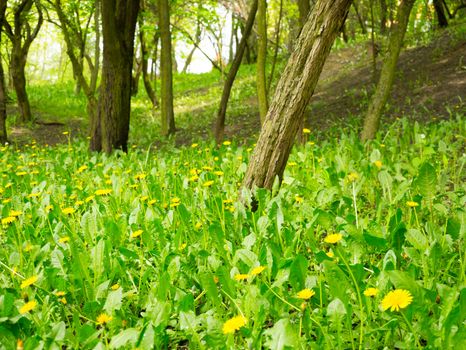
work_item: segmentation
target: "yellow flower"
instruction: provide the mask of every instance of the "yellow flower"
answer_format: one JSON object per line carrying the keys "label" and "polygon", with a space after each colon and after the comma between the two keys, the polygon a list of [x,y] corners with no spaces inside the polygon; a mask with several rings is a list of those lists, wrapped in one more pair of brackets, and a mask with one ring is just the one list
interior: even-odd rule
{"label": "yellow flower", "polygon": [[19,172],[17,172],[16,175],[19,176],[23,176],[27,174],[27,172],[23,171]]}
{"label": "yellow flower", "polygon": [[240,315],[239,315],[230,319],[224,323],[222,330],[224,334],[231,334],[238,330],[242,327],[246,325],[248,321],[244,316]]}
{"label": "yellow flower", "polygon": [[69,241],[71,239],[67,236],[61,238],[57,241],[60,243],[65,243]]}
{"label": "yellow flower", "polygon": [[144,230],[137,230],[133,232],[132,232],[130,236],[132,238],[136,238],[142,235],[143,231]]}
{"label": "yellow flower", "polygon": [[374,165],[379,169],[381,169],[382,165],[382,162],[379,160],[378,160],[374,162]]}
{"label": "yellow flower", "polygon": [[218,176],[223,176],[224,174],[224,172],[222,171],[215,171],[214,174]]}
{"label": "yellow flower", "polygon": [[105,313],[101,313],[97,318],[97,320],[96,320],[99,325],[103,325],[110,322],[113,318]]}
{"label": "yellow flower", "polygon": [[198,144],[197,143],[193,143],[191,146],[191,148],[197,148],[198,146]]}
{"label": "yellow flower", "polygon": [[140,173],[134,176],[135,181],[136,180],[144,180],[142,179],[146,178],[147,175],[143,173]]}
{"label": "yellow flower", "polygon": [[37,301],[36,303],[35,299],[24,304],[19,310],[20,314],[24,314],[28,312],[33,310],[37,305]]}
{"label": "yellow flower", "polygon": [[90,195],[92,196],[88,196],[85,200],[86,204],[87,203],[93,200],[95,197],[94,195]]}
{"label": "yellow flower", "polygon": [[206,171],[211,171],[214,169],[212,167],[208,166],[203,166],[202,169]]}
{"label": "yellow flower", "polygon": [[40,196],[40,192],[34,192],[36,193],[32,193],[27,196],[29,198],[35,198]]}
{"label": "yellow flower", "polygon": [[327,235],[324,239],[324,242],[332,244],[334,244],[338,242],[342,239],[343,235],[339,233],[335,234],[331,234]]}
{"label": "yellow flower", "polygon": [[103,196],[108,195],[111,193],[112,193],[112,189],[100,189],[95,191],[95,195],[99,196]]}
{"label": "yellow flower", "polygon": [[23,289],[33,284],[38,281],[38,276],[33,276],[26,279],[21,283],[20,288]]}
{"label": "yellow flower", "polygon": [[251,276],[248,274],[236,274],[234,277],[234,278],[236,281],[240,281],[248,279]]}
{"label": "yellow flower", "polygon": [[66,295],[67,294],[63,291],[58,291],[54,292],[54,295],[58,297],[61,297]]}
{"label": "yellow flower", "polygon": [[334,255],[333,251],[329,251],[325,254],[329,257],[332,258],[334,257]]}
{"label": "yellow flower", "polygon": [[229,141],[225,141],[224,140],[223,145],[227,146],[231,145],[231,142]]}
{"label": "yellow flower", "polygon": [[11,210],[9,213],[9,216],[12,217],[17,217],[23,213],[20,211]]}
{"label": "yellow flower", "polygon": [[202,227],[202,223],[201,222],[197,222],[194,227],[195,227],[196,230],[198,230]]}
{"label": "yellow flower", "polygon": [[310,134],[311,132],[311,130],[307,128],[303,128],[302,132],[304,133],[302,134]]}
{"label": "yellow flower", "polygon": [[371,287],[365,290],[363,294],[368,297],[373,297],[378,296],[376,295],[380,292],[379,291],[377,288]]}
{"label": "yellow flower", "polygon": [[350,182],[352,182],[356,181],[359,177],[359,175],[357,173],[353,172],[351,172],[347,177]]}
{"label": "yellow flower", "polygon": [[300,196],[296,195],[295,198],[295,202],[299,204],[303,202],[304,198]]}
{"label": "yellow flower", "polygon": [[254,268],[251,271],[251,275],[258,275],[266,269],[266,267],[264,266],[258,266]]}
{"label": "yellow flower", "polygon": [[411,304],[413,298],[411,294],[408,290],[400,289],[395,289],[394,291],[390,291],[383,299],[381,303],[382,309],[385,311],[390,308],[391,311],[398,311],[406,307]]}
{"label": "yellow flower", "polygon": [[181,201],[179,198],[175,197],[176,198],[173,198],[170,200],[171,204],[170,202],[170,207],[176,207],[180,205]]}
{"label": "yellow flower", "polygon": [[406,204],[407,206],[412,208],[415,207],[419,206],[419,203],[418,203],[414,201],[407,201]]}
{"label": "yellow flower", "polygon": [[120,285],[117,283],[115,284],[110,287],[112,290],[116,290],[120,288]]}
{"label": "yellow flower", "polygon": [[155,199],[150,200],[148,201],[148,205],[152,205],[156,203],[158,201]]}
{"label": "yellow flower", "polygon": [[297,298],[306,300],[311,298],[311,297],[315,295],[315,292],[313,290],[309,289],[304,289],[297,293]]}
{"label": "yellow flower", "polygon": [[66,305],[67,303],[67,301],[65,297],[61,298],[59,300],[62,304]]}
{"label": "yellow flower", "polygon": [[2,221],[2,225],[6,225],[10,224],[16,220],[16,217],[10,216],[8,217],[2,218],[1,223]]}
{"label": "yellow flower", "polygon": [[210,180],[211,181],[207,181],[203,183],[203,187],[209,187],[213,185],[214,183],[214,181]]}
{"label": "yellow flower", "polygon": [[87,165],[83,165],[79,167],[77,171],[77,173],[80,173],[89,168],[88,167]]}
{"label": "yellow flower", "polygon": [[63,208],[62,211],[62,213],[66,215],[70,215],[74,213],[75,213],[76,210],[75,209],[71,207],[66,207],[68,208]]}

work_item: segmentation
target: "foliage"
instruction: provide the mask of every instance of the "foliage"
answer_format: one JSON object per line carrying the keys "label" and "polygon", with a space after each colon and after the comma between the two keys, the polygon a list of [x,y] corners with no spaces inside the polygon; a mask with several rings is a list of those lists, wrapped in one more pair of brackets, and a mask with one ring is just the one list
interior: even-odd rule
{"label": "foliage", "polygon": [[[465,147],[466,124],[463,114],[455,119],[423,126],[401,119],[389,128],[387,136],[363,147],[355,133],[343,134],[327,141],[318,141],[312,131],[305,146],[296,147],[290,158],[282,187],[271,192],[257,191],[258,211],[252,212],[243,203],[251,194],[238,191],[251,149],[226,142],[218,148],[200,142],[187,147],[158,150],[134,148],[127,154],[103,155],[87,154],[87,141],[70,137],[68,146],[44,147],[33,142],[19,150],[9,145],[0,150],[1,175],[0,180],[0,348],[15,348],[19,338],[25,349],[70,347],[83,349],[104,348],[266,348],[275,349],[298,348],[465,348],[464,310],[466,306],[465,271]],[[391,293],[385,304],[399,311],[382,310],[381,301],[394,289],[410,292],[398,300]]]}

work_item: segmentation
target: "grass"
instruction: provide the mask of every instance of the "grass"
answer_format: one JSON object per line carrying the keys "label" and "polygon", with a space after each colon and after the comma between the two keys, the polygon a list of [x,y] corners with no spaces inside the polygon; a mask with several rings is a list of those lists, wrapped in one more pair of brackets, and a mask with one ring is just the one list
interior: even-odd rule
{"label": "grass", "polygon": [[[252,213],[239,197],[248,198],[250,193],[239,188],[253,145],[240,146],[227,142],[219,148],[204,143],[178,148],[167,146],[157,150],[135,147],[127,154],[104,155],[88,154],[86,142],[71,135],[68,145],[45,147],[32,143],[20,151],[10,146],[1,149],[0,210],[2,222],[0,237],[0,349],[13,349],[20,339],[25,349],[66,347],[83,349],[104,348],[286,348],[465,348],[466,335],[464,325],[466,252],[465,247],[465,117],[458,114],[449,120],[420,126],[402,118],[391,126],[371,144],[361,145],[354,130],[320,141],[311,133],[306,144],[294,149],[285,172],[283,185],[270,192],[258,190],[259,209]],[[407,290],[413,301],[384,299],[391,290]],[[382,310],[381,303],[401,304],[399,311]]]}

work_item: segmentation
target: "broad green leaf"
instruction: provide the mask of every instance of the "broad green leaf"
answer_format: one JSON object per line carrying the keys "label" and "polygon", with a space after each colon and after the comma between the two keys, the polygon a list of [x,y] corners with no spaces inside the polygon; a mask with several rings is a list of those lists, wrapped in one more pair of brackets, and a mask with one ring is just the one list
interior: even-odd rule
{"label": "broad green leaf", "polygon": [[435,169],[430,163],[426,162],[422,164],[419,170],[418,175],[415,180],[414,184],[419,193],[423,195],[425,198],[430,199],[434,196],[436,192],[437,176]]}
{"label": "broad green leaf", "polygon": [[133,328],[129,328],[122,331],[116,335],[112,337],[110,344],[110,348],[115,349],[121,348],[121,347],[129,345],[133,346],[136,342],[138,338],[139,334],[138,330]]}
{"label": "broad green leaf", "polygon": [[299,347],[297,332],[291,324],[289,319],[280,319],[273,327],[268,329],[264,331],[264,333],[266,340],[264,345],[269,349],[274,350],[295,349]]}

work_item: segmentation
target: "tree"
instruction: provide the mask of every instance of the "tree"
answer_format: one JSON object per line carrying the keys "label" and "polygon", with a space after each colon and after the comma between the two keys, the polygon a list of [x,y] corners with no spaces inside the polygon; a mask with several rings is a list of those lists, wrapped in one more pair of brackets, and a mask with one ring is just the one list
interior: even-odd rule
{"label": "tree", "polygon": [[[43,16],[41,6],[39,0],[21,0],[20,2],[16,2],[12,10],[13,24],[11,25],[7,19],[4,19],[3,24],[6,33],[12,44],[12,50],[10,60],[10,74],[13,79],[13,84],[16,94],[20,118],[20,122],[28,122],[32,120],[30,106],[26,89],[26,83],[25,68],[29,49],[33,41],[37,36],[43,22]],[[35,27],[31,28],[32,5],[36,7],[38,15],[37,21]]]}
{"label": "tree", "polygon": [[172,62],[172,45],[170,27],[169,5],[168,0],[158,0],[159,23],[161,43],[161,60],[160,65],[161,87],[161,131],[162,135],[167,136],[174,133],[176,130],[175,126],[173,102],[173,84],[172,71],[173,67]]}
{"label": "tree", "polygon": [[279,81],[264,124],[243,181],[243,186],[250,189],[257,187],[271,188],[277,175],[281,179],[298,130],[304,116],[304,112],[314,91],[325,61],[330,52],[334,39],[338,34],[351,4],[352,0],[317,0],[296,42],[295,48],[288,61],[284,71]]}
{"label": "tree", "polygon": [[387,52],[384,58],[379,80],[365,116],[363,129],[361,135],[361,140],[366,140],[374,138],[379,126],[380,118],[382,112],[390,93],[392,87],[399,55],[403,44],[404,37],[409,20],[410,13],[415,0],[402,0],[398,6],[396,22],[391,25],[390,34]]}
{"label": "tree", "polygon": [[433,0],[433,4],[436,12],[439,25],[439,27],[443,28],[448,26],[448,21],[445,12],[444,4],[442,0]]}
{"label": "tree", "polygon": [[266,116],[268,107],[266,78],[266,67],[267,45],[267,0],[258,0],[257,20],[258,42],[257,70],[256,79],[260,119],[262,124]]}
{"label": "tree", "polygon": [[120,149],[126,152],[129,131],[130,113],[132,68],[134,51],[134,37],[139,8],[139,0],[102,0],[102,23],[103,45],[103,62],[98,111],[97,125],[91,134],[90,149],[94,151],[104,151],[109,154],[115,149]]}
{"label": "tree", "polygon": [[246,46],[249,34],[251,33],[258,7],[258,0],[254,0],[251,7],[244,30],[243,35],[237,48],[234,59],[225,81],[217,117],[215,128],[215,138],[217,143],[220,144],[223,139],[227,106],[232,86],[241,63]]}
{"label": "tree", "polygon": [[[6,90],[3,66],[0,58],[0,143],[3,144],[7,141],[6,120],[7,116],[6,109]],[[1,43],[1,38],[3,23],[5,18],[5,14],[7,5],[7,0],[0,0],[0,41]]]}
{"label": "tree", "polygon": [[[99,0],[83,2],[84,1],[62,3],[62,0],[48,0],[48,2],[56,12],[59,23],[55,23],[61,30],[66,46],[66,50],[72,66],[73,71],[73,75],[76,80],[76,86],[82,88],[86,97],[87,103],[87,112],[90,124],[90,134],[92,135],[97,131],[93,130],[98,127],[98,99],[96,94],[98,75],[100,68],[100,2]],[[94,47],[94,60],[89,53],[89,45],[87,45],[90,24],[93,17],[94,19],[95,42]],[[86,63],[90,72],[90,76],[87,80],[85,75]]]}

